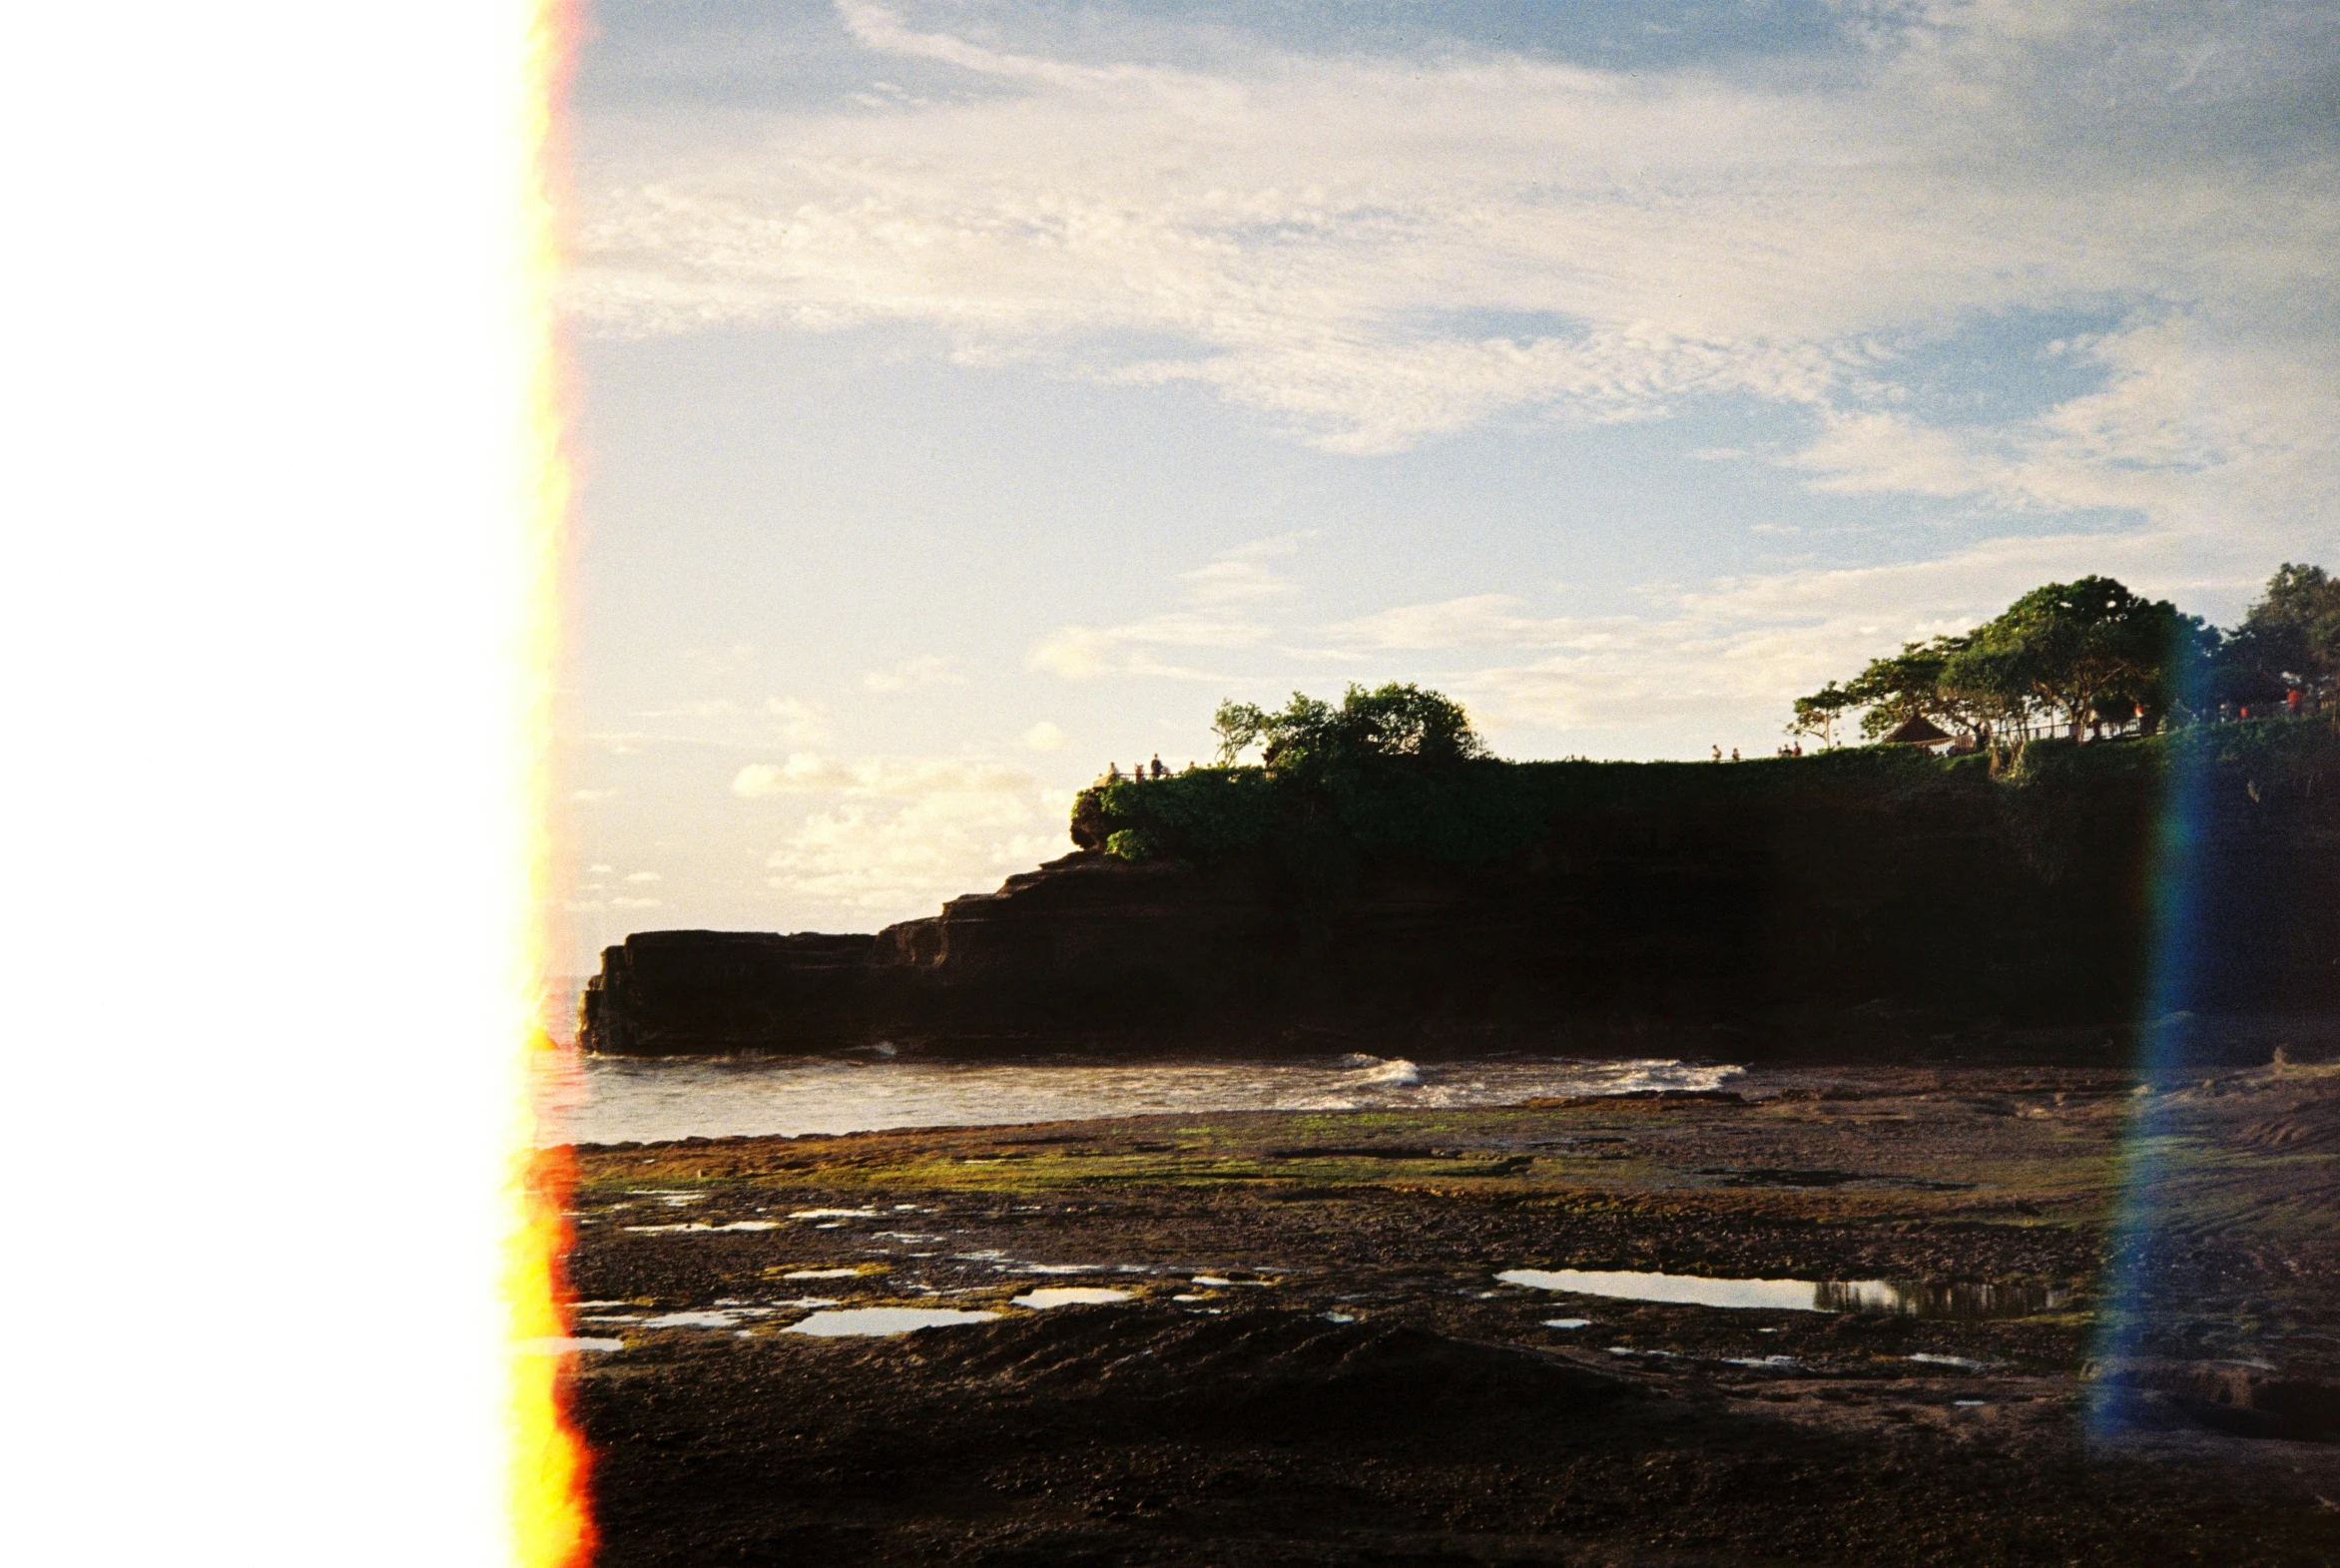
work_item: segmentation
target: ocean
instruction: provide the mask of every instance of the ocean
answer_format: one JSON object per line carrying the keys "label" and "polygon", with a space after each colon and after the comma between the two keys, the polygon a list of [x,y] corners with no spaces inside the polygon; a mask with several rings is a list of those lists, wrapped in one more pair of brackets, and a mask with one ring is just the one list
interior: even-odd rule
{"label": "ocean", "polygon": [[1664,1059],[1612,1060],[1511,1056],[1426,1062],[1358,1055],[1275,1061],[1101,1061],[1095,1058],[970,1062],[893,1058],[868,1050],[826,1057],[622,1058],[563,1056],[543,1076],[541,1143],[609,1143],[750,1135],[836,1134],[905,1127],[999,1125],[1149,1114],[1252,1110],[1368,1110],[1499,1105],[1539,1097],[1718,1088],[1743,1070],[1735,1066]]}

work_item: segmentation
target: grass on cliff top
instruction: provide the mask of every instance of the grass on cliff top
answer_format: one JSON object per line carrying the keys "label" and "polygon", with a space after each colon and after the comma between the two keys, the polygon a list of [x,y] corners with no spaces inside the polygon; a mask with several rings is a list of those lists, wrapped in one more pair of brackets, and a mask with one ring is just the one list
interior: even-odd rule
{"label": "grass on cliff top", "polygon": [[2340,732],[2329,717],[2205,726],[2118,743],[2034,742],[2014,753],[1937,758],[1907,747],[1856,747],[1795,758],[1754,758],[1738,764],[1472,761],[1424,770],[1397,759],[1387,766],[1303,787],[1255,767],[1199,769],[1157,780],[1132,780],[1084,791],[1074,807],[1075,836],[1130,859],[1169,857],[1206,862],[1272,843],[1297,861],[1393,852],[1468,866],[1509,854],[1547,835],[1557,823],[1628,815],[1764,817],[1787,812],[1906,808],[1929,800],[1992,800],[2010,811],[2055,814],[2092,799],[2140,801],[2180,770],[2258,790],[2254,799],[2340,787]]}

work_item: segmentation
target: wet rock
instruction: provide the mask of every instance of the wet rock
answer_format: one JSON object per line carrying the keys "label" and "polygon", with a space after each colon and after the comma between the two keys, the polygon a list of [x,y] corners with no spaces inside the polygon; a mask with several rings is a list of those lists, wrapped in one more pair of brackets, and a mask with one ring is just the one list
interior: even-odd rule
{"label": "wet rock", "polygon": [[2230,1360],[2192,1360],[2146,1357],[2116,1357],[2089,1363],[2083,1374],[2113,1415],[2149,1424],[2172,1415],[2240,1436],[2340,1442],[2340,1381],[2288,1374],[2264,1363]]}

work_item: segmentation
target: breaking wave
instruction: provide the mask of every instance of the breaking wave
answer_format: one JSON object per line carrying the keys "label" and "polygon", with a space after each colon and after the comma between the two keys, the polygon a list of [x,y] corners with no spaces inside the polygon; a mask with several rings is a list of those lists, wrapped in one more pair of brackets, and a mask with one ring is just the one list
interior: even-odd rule
{"label": "breaking wave", "polygon": [[567,1058],[547,1081],[545,1141],[607,1143],[705,1137],[838,1133],[922,1126],[1000,1125],[1151,1114],[1260,1110],[1354,1110],[1489,1106],[1540,1098],[1714,1089],[1744,1071],[1738,1066],[1654,1058],[1621,1061],[1509,1056],[1427,1062],[1359,1054],[1294,1061],[935,1062],[907,1056],[876,1060],[865,1054],[852,1058]]}

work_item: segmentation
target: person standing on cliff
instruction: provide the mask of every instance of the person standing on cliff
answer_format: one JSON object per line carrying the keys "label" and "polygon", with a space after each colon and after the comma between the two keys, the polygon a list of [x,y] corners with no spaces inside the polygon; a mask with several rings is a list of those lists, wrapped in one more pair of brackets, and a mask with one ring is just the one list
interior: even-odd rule
{"label": "person standing on cliff", "polygon": [[1166,777],[1168,771],[1157,753],[1153,758],[1150,765],[1150,777],[1157,780]]}

